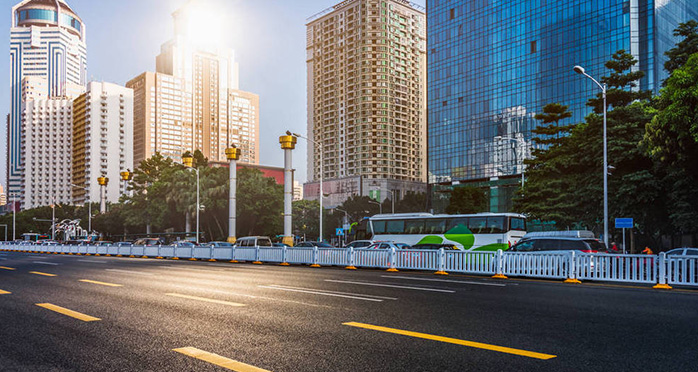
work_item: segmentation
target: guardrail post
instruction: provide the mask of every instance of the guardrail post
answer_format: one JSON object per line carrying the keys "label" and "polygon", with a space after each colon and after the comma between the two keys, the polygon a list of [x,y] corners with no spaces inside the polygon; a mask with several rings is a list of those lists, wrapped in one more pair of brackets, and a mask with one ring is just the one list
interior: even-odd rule
{"label": "guardrail post", "polygon": [[310,267],[317,268],[321,267],[319,264],[319,251],[318,247],[313,247],[313,264],[310,265]]}
{"label": "guardrail post", "polygon": [[234,244],[231,248],[232,248],[231,257],[230,263],[237,263],[239,262],[235,259],[235,255],[236,247]]}
{"label": "guardrail post", "polygon": [[661,251],[658,257],[658,283],[652,288],[659,289],[673,289],[667,282],[667,266],[666,253]]}
{"label": "guardrail post", "polygon": [[260,260],[260,246],[256,246],[255,253],[255,261],[252,263],[255,264],[261,265],[262,263]]}
{"label": "guardrail post", "polygon": [[135,258],[135,256],[133,250],[133,246],[131,246],[133,245],[129,246],[129,250],[130,254],[129,257],[131,258]]}
{"label": "guardrail post", "polygon": [[501,249],[497,251],[495,255],[496,273],[493,277],[493,278],[500,279],[507,279],[507,277],[504,273],[504,255],[502,250]]}
{"label": "guardrail post", "polygon": [[161,246],[162,248],[161,244],[158,244],[157,252],[157,256],[156,259],[163,259],[161,252]]}
{"label": "guardrail post", "polygon": [[389,268],[386,270],[389,272],[396,272],[400,271],[396,268],[396,249],[393,247],[390,248],[389,259]]}
{"label": "guardrail post", "polygon": [[190,250],[190,256],[192,256],[188,259],[191,261],[196,261],[197,259],[195,257],[195,246],[192,246]]}
{"label": "guardrail post", "polygon": [[349,265],[344,269],[352,270],[356,270],[354,258],[354,251],[353,247],[350,247],[348,251],[348,263]]}
{"label": "guardrail post", "polygon": [[210,256],[208,261],[211,262],[216,262],[216,259],[214,257],[214,250],[215,250],[214,246],[211,246],[209,247],[210,251]]}
{"label": "guardrail post", "polygon": [[284,246],[282,248],[282,262],[279,264],[282,266],[290,266],[290,265],[287,261],[287,248],[288,247]]}
{"label": "guardrail post", "polygon": [[440,275],[448,275],[448,274],[445,270],[445,250],[441,247],[438,252],[438,270],[433,274]]}
{"label": "guardrail post", "polygon": [[577,270],[576,259],[576,255],[574,251],[570,251],[569,256],[568,264],[568,268],[567,279],[563,282],[566,283],[577,284],[581,284],[581,281],[578,279],[576,274]]}

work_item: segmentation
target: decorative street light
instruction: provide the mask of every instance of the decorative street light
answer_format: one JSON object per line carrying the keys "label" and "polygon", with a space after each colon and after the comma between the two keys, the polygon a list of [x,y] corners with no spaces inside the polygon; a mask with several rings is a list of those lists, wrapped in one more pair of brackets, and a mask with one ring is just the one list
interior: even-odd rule
{"label": "decorative street light", "polygon": [[[494,139],[496,141],[504,141],[506,140],[522,144],[522,149],[526,145],[526,141],[525,140],[521,138],[517,138],[502,136],[495,136]],[[521,188],[523,189],[525,185],[525,165],[523,162],[525,159],[525,152],[523,157],[522,155],[521,164],[522,164],[521,181]],[[515,151],[515,154],[518,159],[518,152],[518,151]],[[516,161],[518,164],[518,160],[517,158]]]}
{"label": "decorative street light", "polygon": [[319,184],[320,182],[319,201],[320,205],[319,222],[319,241],[323,241],[323,200],[324,196],[323,181],[323,157],[322,144],[319,142],[309,138],[300,134],[294,133],[287,131],[286,134],[296,137],[305,139],[307,141],[314,143],[315,146],[320,148],[319,153],[320,171]]}
{"label": "decorative street light", "polygon": [[182,157],[182,163],[185,167],[195,171],[196,173],[196,181],[197,185],[196,198],[196,243],[199,244],[200,214],[200,178],[199,169],[193,166],[193,162],[194,160],[193,156],[189,153],[185,153]]}
{"label": "decorative street light", "polygon": [[607,139],[607,84],[601,84],[595,79],[586,73],[584,68],[578,65],[573,68],[576,73],[583,75],[591,80],[602,90],[603,100],[603,183],[604,193],[603,197],[604,209],[604,243],[608,248],[608,172],[608,162]]}

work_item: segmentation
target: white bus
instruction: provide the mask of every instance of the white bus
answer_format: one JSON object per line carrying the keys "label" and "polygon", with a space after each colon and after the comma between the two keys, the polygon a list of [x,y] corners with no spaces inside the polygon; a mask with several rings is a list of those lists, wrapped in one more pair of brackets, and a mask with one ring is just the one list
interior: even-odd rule
{"label": "white bus", "polygon": [[526,219],[523,215],[511,213],[485,213],[461,215],[434,215],[427,213],[409,213],[407,214],[383,214],[366,218],[353,227],[356,240],[392,241],[411,245],[420,244],[452,244],[461,250],[487,251],[506,250],[520,240],[526,233]]}

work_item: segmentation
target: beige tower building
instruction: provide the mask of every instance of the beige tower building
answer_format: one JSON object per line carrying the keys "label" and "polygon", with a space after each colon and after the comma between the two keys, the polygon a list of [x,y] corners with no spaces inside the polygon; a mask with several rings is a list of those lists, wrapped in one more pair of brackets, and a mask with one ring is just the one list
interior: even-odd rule
{"label": "beige tower building", "polygon": [[[319,178],[322,171],[324,194],[330,194],[327,206],[338,205],[351,195],[371,195],[383,200],[394,192],[396,199],[408,191],[424,192],[426,179],[426,19],[424,11],[408,1],[398,0],[346,0],[310,18],[307,25],[308,135],[322,145],[318,147],[309,141],[308,172],[310,182],[305,185],[305,199],[317,199],[319,192]],[[324,166],[320,168],[320,150]]]}
{"label": "beige tower building", "polygon": [[175,37],[161,46],[161,52],[156,59],[156,72],[146,72],[129,81],[126,86],[134,90],[134,163],[137,167],[140,162],[158,152],[165,156],[178,159],[185,150],[200,150],[211,162],[226,162],[225,149],[233,144],[242,150],[241,162],[259,164],[259,96],[238,89],[238,69],[233,50],[197,37],[196,23],[190,18],[199,15],[196,8],[198,2],[190,2],[173,14],[175,29]]}

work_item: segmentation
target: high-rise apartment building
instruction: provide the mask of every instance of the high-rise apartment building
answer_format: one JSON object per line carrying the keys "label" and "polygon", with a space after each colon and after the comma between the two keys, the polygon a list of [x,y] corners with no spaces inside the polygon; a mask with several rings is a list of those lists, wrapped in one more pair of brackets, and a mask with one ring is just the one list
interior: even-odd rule
{"label": "high-rise apartment building", "polygon": [[72,204],[72,191],[70,186],[72,170],[72,116],[73,100],[66,98],[48,98],[50,99],[32,100],[24,102],[22,125],[22,135],[20,145],[23,164],[20,180],[19,197],[22,209],[28,209],[53,204]]}
{"label": "high-rise apartment building", "polygon": [[[18,193],[21,188],[31,184],[28,180],[46,175],[32,174],[22,175],[37,168],[22,156],[29,152],[22,148],[22,144],[31,145],[34,139],[31,133],[24,132],[23,126],[28,125],[36,136],[42,129],[53,130],[57,125],[57,120],[65,120],[68,115],[65,111],[65,98],[75,97],[83,92],[86,81],[87,62],[85,36],[85,26],[77,15],[64,0],[23,0],[12,8],[12,23],[10,33],[10,69],[11,103],[8,125],[7,148],[7,171],[8,189],[10,193]],[[52,123],[42,123],[39,114],[53,115],[54,111],[63,113],[63,117],[54,118]],[[23,111],[32,116],[29,123],[23,124]],[[25,107],[30,100],[45,100],[30,107]]]}
{"label": "high-rise apartment building", "polygon": [[608,0],[590,1],[584,0],[552,1],[524,0],[497,2],[486,2],[471,0],[428,0],[428,45],[429,173],[430,194],[434,210],[441,211],[446,206],[449,189],[465,185],[484,188],[489,191],[491,212],[509,211],[512,197],[520,183],[524,159],[530,156],[532,145],[531,132],[539,123],[533,118],[546,104],[557,102],[570,106],[573,116],[560,124],[581,122],[591,110],[585,103],[599,92],[597,85],[573,72],[573,65],[580,65],[598,79],[610,73],[603,65],[619,48],[628,51],[639,61],[637,68],[645,72],[639,88],[657,92],[666,76],[663,69],[664,53],[674,45],[673,29],[681,22],[698,18],[698,8],[695,1],[685,0]]}
{"label": "high-rise apartment building", "polygon": [[166,156],[178,159],[185,150],[199,149],[211,162],[226,162],[225,149],[233,144],[242,150],[241,160],[254,164],[259,163],[259,96],[238,89],[238,67],[231,49],[222,47],[211,40],[202,40],[195,36],[199,33],[192,18],[202,15],[194,8],[199,4],[190,2],[174,13],[175,37],[161,46],[161,54],[156,57],[156,72],[146,72],[128,82],[127,87],[134,89],[134,161],[136,165],[158,152]]}
{"label": "high-rise apartment building", "polygon": [[117,203],[124,189],[120,176],[121,171],[133,170],[133,90],[115,84],[100,82],[92,82],[87,85],[87,91],[73,101],[72,156],[71,183],[78,187],[72,187],[72,203],[79,205],[89,202],[99,202],[100,186],[97,181],[98,177],[105,176],[110,179],[106,189],[107,201]]}
{"label": "high-rise apartment building", "polygon": [[329,194],[328,206],[340,204],[352,195],[369,195],[370,191],[384,199],[390,191],[397,198],[407,191],[425,192],[426,175],[426,19],[422,8],[405,0],[346,0],[310,18],[307,25],[308,133],[308,182],[305,186],[305,198],[318,200],[320,174],[324,180],[323,193]]}
{"label": "high-rise apartment building", "polygon": [[0,206],[5,206],[7,203],[7,196],[4,189],[3,185],[0,185]]}

